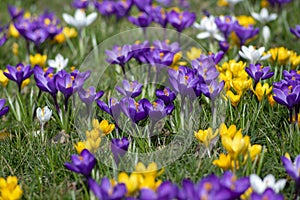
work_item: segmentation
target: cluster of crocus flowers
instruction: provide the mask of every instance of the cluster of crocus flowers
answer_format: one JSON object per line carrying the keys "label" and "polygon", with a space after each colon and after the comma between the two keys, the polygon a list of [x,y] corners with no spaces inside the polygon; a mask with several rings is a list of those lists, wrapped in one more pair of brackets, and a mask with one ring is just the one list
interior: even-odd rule
{"label": "cluster of crocus flowers", "polygon": [[262,146],[257,144],[253,145],[251,145],[249,136],[243,136],[242,131],[241,129],[237,130],[236,126],[232,125],[227,128],[226,124],[221,124],[219,130],[223,147],[228,153],[227,155],[223,153],[221,153],[219,159],[213,161],[213,164],[225,170],[237,170],[240,166],[241,165],[245,164],[248,160],[253,161],[257,158],[261,152],[262,148]]}
{"label": "cluster of crocus flowers", "polygon": [[252,84],[252,81],[248,76],[247,72],[245,71],[246,63],[245,63],[241,61],[237,62],[235,60],[231,60],[227,62],[225,62],[221,65],[223,66],[219,66],[218,69],[220,73],[219,78],[225,82],[225,86],[224,87],[226,92],[226,96],[230,99],[231,104],[236,107],[239,103],[241,100],[241,98],[246,91],[251,88]]}
{"label": "cluster of crocus flowers", "polygon": [[292,69],[294,69],[298,66],[300,65],[300,55],[298,55],[295,51],[287,49],[288,48],[282,47],[274,47],[276,48],[272,48],[266,53],[271,54],[270,61],[279,65],[290,65]]}
{"label": "cluster of crocus flowers", "polygon": [[293,121],[293,111],[294,113],[296,123],[298,120],[298,115],[300,107],[300,85],[299,83],[300,79],[300,75],[298,71],[292,70],[288,71],[284,70],[283,75],[284,75],[284,79],[277,82],[273,83],[274,88],[273,89],[273,93],[274,93],[273,97],[276,102],[287,107],[289,111],[290,117],[290,123],[294,122]]}
{"label": "cluster of crocus flowers", "polygon": [[0,178],[0,199],[3,200],[9,200],[13,199],[14,200],[18,200],[22,198],[23,192],[23,191],[20,185],[18,185],[18,178],[15,176],[9,176],[5,179],[1,177]]}

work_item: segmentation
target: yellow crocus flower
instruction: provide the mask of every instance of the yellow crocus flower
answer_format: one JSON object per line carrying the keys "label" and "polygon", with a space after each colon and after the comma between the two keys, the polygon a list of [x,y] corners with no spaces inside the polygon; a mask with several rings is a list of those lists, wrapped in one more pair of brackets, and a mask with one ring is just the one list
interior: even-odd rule
{"label": "yellow crocus flower", "polygon": [[47,59],[47,55],[42,55],[38,53],[34,55],[30,55],[29,57],[30,63],[32,66],[38,65],[42,67],[44,67]]}
{"label": "yellow crocus flower", "polygon": [[12,46],[12,51],[15,56],[18,56],[19,50],[18,52],[19,46],[15,41]]}
{"label": "yellow crocus flower", "polygon": [[109,124],[107,120],[103,120],[99,123],[100,122],[96,119],[93,119],[92,124],[93,128],[96,129],[101,130],[104,135],[108,135],[110,133],[114,130],[115,126],[114,124]]}
{"label": "yellow crocus flower", "polygon": [[20,34],[19,33],[17,29],[15,27],[13,23],[10,23],[8,31],[10,37],[11,36],[15,38],[18,38]]}
{"label": "yellow crocus flower", "polygon": [[230,137],[231,138],[233,138],[237,132],[238,132],[242,133],[242,129],[237,130],[236,125],[233,124],[231,125],[227,128],[227,127],[223,122],[220,126],[220,133],[221,137],[225,136],[226,135]]}
{"label": "yellow crocus flower", "polygon": [[189,52],[188,50],[186,53],[187,58],[190,60],[194,60],[200,57],[202,52],[202,49],[199,49],[195,47],[192,47]]}
{"label": "yellow crocus flower", "polygon": [[256,22],[253,17],[245,15],[240,15],[242,16],[237,16],[236,18],[238,22],[241,26],[248,27],[251,25],[255,25],[256,23]]}
{"label": "yellow crocus flower", "polygon": [[226,96],[229,98],[232,105],[232,106],[236,107],[240,101],[241,99],[241,95],[243,94],[235,94],[230,90],[226,92]]}
{"label": "yellow crocus flower", "polygon": [[140,180],[143,177],[139,174],[134,173],[129,176],[127,173],[123,172],[120,172],[118,176],[118,182],[120,183],[124,183],[126,186],[127,190],[127,194],[130,195],[134,194],[139,188]]}
{"label": "yellow crocus flower", "polygon": [[290,62],[292,69],[294,69],[298,66],[300,65],[300,55],[296,55],[298,54],[296,52],[292,52],[290,58]]}
{"label": "yellow crocus flower", "polygon": [[268,96],[271,93],[272,89],[272,85],[270,88],[268,83],[264,83],[264,85],[261,84],[261,82],[258,82],[255,88],[255,90],[252,88],[253,93],[255,94],[258,100],[258,101],[262,101],[262,100],[264,96]]}
{"label": "yellow crocus flower", "polygon": [[[234,162],[231,158],[229,154],[227,155],[226,155],[222,153],[221,153],[219,157],[220,158],[213,161],[213,165],[214,165],[224,170],[233,170],[234,168]],[[236,169],[240,168],[237,166],[239,166],[237,162],[235,163],[237,164]]]}
{"label": "yellow crocus flower", "polygon": [[85,145],[85,143],[81,141],[80,141],[76,144],[74,144],[74,146],[78,154],[79,154],[83,151],[82,150],[86,148]]}
{"label": "yellow crocus flower", "polygon": [[59,43],[63,43],[65,42],[67,38],[71,38],[69,39],[77,37],[78,34],[75,28],[64,27],[61,33],[58,34],[54,37],[54,41]]}
{"label": "yellow crocus flower", "polygon": [[97,129],[93,129],[90,131],[86,131],[86,138],[89,139],[96,140],[101,137],[101,133],[102,135],[101,131],[100,131]]}
{"label": "yellow crocus flower", "polygon": [[87,148],[90,152],[95,153],[96,153],[101,143],[101,138],[99,137],[98,139],[94,140],[90,138],[87,138],[86,142],[85,140],[85,144],[86,150]]}
{"label": "yellow crocus flower", "polygon": [[21,199],[23,192],[23,191],[19,185],[18,184],[18,180],[16,176],[8,176],[6,180],[4,178],[0,178],[0,195],[1,193],[0,199],[3,200],[16,200]]}
{"label": "yellow crocus flower", "polygon": [[135,169],[134,173],[139,173],[145,176],[150,176],[157,177],[163,173],[164,169],[163,167],[159,172],[158,169],[157,164],[154,162],[150,163],[147,167],[142,163],[140,162],[139,161],[135,167]]}
{"label": "yellow crocus flower", "polygon": [[[0,84],[4,87],[6,87],[9,81],[9,80],[4,74],[2,69],[1,71],[0,69]],[[4,70],[6,72],[8,72],[7,68],[6,70]]]}
{"label": "yellow crocus flower", "polygon": [[213,132],[212,128],[209,128],[205,130],[199,130],[199,131],[194,133],[195,137],[202,143],[204,143],[204,145],[208,148],[212,139],[213,139],[217,136],[219,131],[218,128],[213,134]]}
{"label": "yellow crocus flower", "polygon": [[[249,144],[249,148],[248,149],[251,160],[252,161],[254,161],[256,157],[260,154],[262,150],[262,146],[257,144],[253,145]],[[248,154],[246,154],[244,160],[247,160]]]}
{"label": "yellow crocus flower", "polygon": [[179,52],[175,54],[173,58],[173,61],[170,67],[175,70],[178,70],[179,66],[183,66],[187,65],[187,62],[181,61],[180,60],[182,57],[182,52]]}
{"label": "yellow crocus flower", "polygon": [[222,137],[222,144],[223,146],[227,151],[230,155],[233,160],[237,160],[239,155],[245,155],[246,151],[247,152],[250,141],[250,137],[249,136],[245,136],[243,137],[242,133],[238,133],[240,132],[236,133],[234,137],[232,138],[226,135]]}
{"label": "yellow crocus flower", "polygon": [[27,86],[30,82],[30,78],[26,79],[22,82],[21,89],[22,87],[22,89]]}

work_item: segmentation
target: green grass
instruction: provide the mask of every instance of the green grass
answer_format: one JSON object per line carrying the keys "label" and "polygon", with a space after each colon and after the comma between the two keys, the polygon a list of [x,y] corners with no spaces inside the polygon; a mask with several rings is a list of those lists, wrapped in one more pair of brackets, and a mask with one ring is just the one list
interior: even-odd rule
{"label": "green grass", "polygon": [[[53,116],[51,120],[45,127],[46,137],[44,141],[39,137],[34,137],[33,134],[40,129],[39,123],[35,116],[34,110],[39,106],[52,105],[52,100],[48,94],[44,94],[37,100],[38,90],[32,77],[31,82],[23,91],[22,96],[18,101],[16,86],[11,80],[7,88],[0,88],[1,97],[8,99],[7,94],[11,97],[16,110],[16,103],[20,105],[21,118],[18,122],[11,109],[8,115],[2,118],[1,130],[11,133],[9,138],[0,142],[0,177],[6,177],[10,175],[17,176],[24,192],[23,199],[90,199],[83,177],[66,170],[63,165],[70,160],[70,155],[76,153],[73,146],[77,141],[85,139],[74,130],[74,112],[64,125],[60,123],[58,117]],[[300,127],[288,124],[288,112],[283,106],[277,105],[271,107],[265,98],[260,104],[254,96],[245,95],[237,108],[226,106],[225,117],[226,125],[236,124],[237,128],[242,128],[244,135],[249,135],[251,139],[251,144],[260,144],[266,148],[259,175],[263,177],[270,173],[277,178],[288,178],[281,162],[280,157],[289,152],[293,158],[300,153]],[[48,54],[48,59],[53,59],[58,52],[69,59],[69,66],[73,65],[78,68],[92,49],[106,39],[121,32],[135,27],[124,20],[117,24],[114,19],[108,19],[98,16],[98,20],[85,30],[85,37],[83,38],[84,48],[79,49],[79,39],[75,38],[69,43],[48,46],[43,51]],[[219,138],[210,158],[206,155],[202,155],[203,147],[194,138],[192,144],[180,158],[166,167],[161,179],[180,183],[183,178],[189,178],[196,181],[211,173],[221,175],[223,171],[212,165],[212,161],[218,158],[218,154],[224,151]],[[295,40],[294,36],[288,31],[287,27],[299,24],[299,1],[296,0],[285,8],[278,20],[269,24],[272,31],[272,38],[266,48],[282,46],[300,53],[299,40]],[[9,40],[0,50],[0,65],[3,70],[7,64],[15,65],[26,60],[25,42],[23,38]],[[20,6],[33,13],[39,13],[46,8],[55,12],[60,19],[63,12],[73,13],[68,0],[62,4],[59,0],[47,1],[9,1],[10,4]],[[216,7],[216,1],[204,1],[200,3],[194,0],[190,9],[197,13],[199,22],[202,9],[207,9],[214,15],[229,14],[228,9]],[[110,96],[111,90],[120,77],[114,76],[114,69],[108,72],[107,79],[101,80],[99,88],[108,92],[102,99],[106,99]],[[199,114],[199,128],[206,129],[211,121],[210,106],[203,100],[202,110]],[[236,6],[236,15],[243,14],[248,14],[252,7],[247,7],[249,2],[258,12],[259,1],[247,1]],[[100,176],[116,177],[116,172],[99,161],[96,166]],[[2,23],[10,19],[6,10],[8,1],[0,1],[0,16]],[[289,180],[283,192],[287,200],[293,198],[294,182]],[[244,176],[258,172],[258,165],[250,166],[236,172],[240,176]],[[64,129],[70,137],[63,143],[52,141]],[[135,139],[136,144],[140,143],[141,150],[152,151],[153,149],[147,147],[147,141]],[[19,43],[19,56],[13,56],[11,50],[13,42]],[[189,29],[184,33],[195,39],[197,31]],[[99,118],[111,119],[102,112],[98,112]],[[204,48],[208,48],[208,41],[198,41]],[[257,39],[250,44],[262,46],[261,40]],[[158,139],[170,139],[168,135],[159,135]],[[284,68],[271,63],[265,63],[271,65],[272,69],[276,68]],[[279,80],[279,76],[271,79],[269,83]],[[118,136],[115,132],[107,138],[112,138]],[[237,54],[229,56],[228,60],[234,58]],[[152,143],[159,144],[157,137]],[[192,136],[195,130],[188,130]],[[125,133],[118,133],[125,136]]]}

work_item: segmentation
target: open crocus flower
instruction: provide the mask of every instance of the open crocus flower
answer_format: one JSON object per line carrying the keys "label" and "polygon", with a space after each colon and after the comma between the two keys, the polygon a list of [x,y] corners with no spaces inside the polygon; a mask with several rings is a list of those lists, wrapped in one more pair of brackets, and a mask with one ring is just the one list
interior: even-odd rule
{"label": "open crocus flower", "polygon": [[23,191],[20,185],[18,185],[18,178],[15,176],[9,176],[5,179],[1,177],[0,178],[0,192],[1,196],[0,196],[2,200],[18,200],[22,198]]}
{"label": "open crocus flower", "polygon": [[7,68],[8,72],[3,72],[6,77],[11,80],[16,82],[18,84],[19,90],[19,91],[21,90],[21,86],[24,80],[28,78],[33,74],[33,70],[32,70],[30,65],[25,66],[21,63],[20,63],[15,66],[7,65]]}
{"label": "open crocus flower", "polygon": [[145,28],[149,26],[150,25],[152,21],[152,17],[146,13],[145,12],[140,14],[136,17],[131,16],[127,18],[129,19],[128,20],[133,24],[139,27]]}
{"label": "open crocus flower", "polygon": [[261,13],[257,13],[253,12],[251,13],[252,17],[258,21],[263,24],[265,24],[276,19],[277,18],[277,14],[273,13],[272,12],[269,16],[269,13],[267,9],[266,8],[262,8],[260,12]]}
{"label": "open crocus flower", "polygon": [[297,187],[300,187],[300,155],[298,155],[295,159],[293,163],[289,156],[287,153],[287,156],[282,156],[281,159],[282,162],[288,175],[293,179],[295,180]]}
{"label": "open crocus flower", "polygon": [[267,188],[271,188],[277,193],[285,187],[286,181],[285,179],[280,179],[276,182],[275,178],[272,174],[268,174],[263,180],[257,175],[255,174],[251,174],[250,177],[250,183],[253,190],[255,192],[259,194],[262,194]]}
{"label": "open crocus flower", "polygon": [[145,98],[140,100],[137,103],[133,98],[129,98],[125,97],[120,102],[121,108],[124,114],[131,119],[134,123],[138,123],[140,121],[144,119],[148,116],[148,110],[145,105],[146,104],[150,104],[150,102],[146,99]]}
{"label": "open crocus flower", "polygon": [[166,182],[161,183],[159,187],[158,187],[156,191],[154,191],[148,188],[142,188],[140,191],[140,195],[139,199],[142,200],[147,200],[151,199],[152,200],[171,199],[175,199],[175,198],[177,194],[177,186],[173,184],[169,181],[164,181]]}
{"label": "open crocus flower", "polygon": [[270,66],[264,67],[259,63],[256,64],[250,64],[250,66],[245,68],[245,70],[248,74],[248,75],[254,79],[255,83],[257,83],[261,80],[263,80],[271,78],[274,74],[274,72],[269,72],[270,70]]}
{"label": "open crocus flower", "polygon": [[296,36],[298,38],[300,38],[300,25],[296,25],[296,27],[294,28],[290,28],[290,32]]}
{"label": "open crocus flower", "polygon": [[200,33],[197,36],[198,39],[214,38],[217,40],[222,41],[226,39],[220,33],[216,23],[215,24],[215,20],[214,16],[210,15],[211,16],[202,18],[200,24],[196,23],[194,23],[194,27],[198,29],[204,31]]}
{"label": "open crocus flower", "polygon": [[295,105],[299,103],[300,99],[300,85],[285,85],[285,84],[280,87],[273,88],[274,97],[273,95],[273,97],[276,102],[280,104],[285,106],[291,111]]}
{"label": "open crocus flower", "polygon": [[102,97],[104,93],[103,91],[96,92],[95,88],[92,86],[91,86],[86,90],[85,91],[82,87],[78,92],[78,94],[82,102],[83,102],[87,105],[90,105],[95,101]]}
{"label": "open crocus flower", "polygon": [[24,14],[24,10],[22,9],[20,9],[14,6],[9,5],[8,8],[8,10],[12,20],[14,20],[18,18]]}
{"label": "open crocus flower", "polygon": [[114,98],[110,98],[109,102],[107,105],[104,101],[98,100],[97,99],[97,104],[99,108],[113,117],[116,122],[119,116],[121,111],[120,104],[118,100]]}
{"label": "open crocus flower", "polygon": [[64,58],[61,54],[57,54],[54,60],[49,60],[48,63],[49,66],[56,69],[58,71],[60,71],[66,67],[68,63],[68,58],[64,59]]}
{"label": "open crocus flower", "polygon": [[176,97],[176,95],[174,91],[171,91],[171,89],[167,87],[162,90],[158,89],[157,89],[155,93],[157,97],[158,98],[162,100],[163,100],[165,105],[169,105],[172,104]]}
{"label": "open crocus flower", "polygon": [[199,130],[199,131],[194,133],[195,136],[199,142],[204,143],[205,147],[208,148],[210,144],[211,140],[212,140],[217,136],[219,131],[218,128],[214,133],[212,129],[213,128],[209,128],[205,130]]}
{"label": "open crocus flower", "polygon": [[173,10],[169,12],[167,16],[169,22],[178,32],[182,32],[185,29],[191,26],[194,22],[196,18],[196,17],[195,13],[191,13],[186,11],[180,12],[178,12],[174,10]]}
{"label": "open crocus flower", "polygon": [[239,44],[242,45],[246,44],[247,40],[251,39],[259,33],[259,28],[255,28],[251,25],[250,25],[246,27],[242,26],[238,23],[237,22],[234,26],[234,32],[237,36],[239,39]]}
{"label": "open crocus flower", "polygon": [[164,105],[164,101],[160,99],[156,99],[152,104],[149,102],[145,102],[145,106],[147,107],[149,116],[151,120],[152,120],[154,124],[166,116],[171,114],[174,109],[175,108],[173,104],[170,104],[166,106]]}
{"label": "open crocus flower", "polygon": [[242,46],[240,51],[239,52],[240,56],[248,60],[250,60],[250,63],[254,64],[259,61],[265,60],[271,57],[271,54],[268,54],[263,56],[264,50],[265,52],[265,47],[262,47],[258,49],[255,49],[252,45],[248,46],[250,47]]}
{"label": "open crocus flower", "polygon": [[97,198],[97,199],[110,200],[118,200],[123,199],[127,191],[126,187],[124,183],[120,183],[115,185],[112,185],[111,181],[107,178],[105,177],[101,179],[101,183],[99,186],[98,184],[94,179],[90,178],[88,180],[88,186]]}
{"label": "open crocus flower", "polygon": [[116,86],[116,90],[121,94],[127,97],[135,98],[141,94],[143,85],[139,83],[137,82],[139,81],[134,81],[130,82],[127,80],[123,80],[122,84],[123,86],[123,88],[119,86]]}
{"label": "open crocus flower", "polygon": [[71,155],[71,159],[72,163],[67,162],[64,164],[67,169],[76,173],[82,174],[88,177],[93,169],[96,163],[96,159],[92,153],[91,153],[86,149],[84,149],[80,154],[79,156],[75,154]]}
{"label": "open crocus flower", "polygon": [[81,29],[85,27],[90,25],[93,21],[94,22],[97,17],[97,13],[95,12],[92,13],[87,16],[86,15],[85,11],[81,9],[77,9],[75,12],[75,13],[74,17],[70,15],[65,13],[63,14],[63,18],[66,22],[67,23],[71,25],[76,27],[77,29]]}

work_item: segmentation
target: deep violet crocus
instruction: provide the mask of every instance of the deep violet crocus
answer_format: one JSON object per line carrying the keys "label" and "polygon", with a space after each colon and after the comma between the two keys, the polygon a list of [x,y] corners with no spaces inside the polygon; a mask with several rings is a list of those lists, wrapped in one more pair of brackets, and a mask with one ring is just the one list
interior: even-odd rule
{"label": "deep violet crocus", "polygon": [[255,28],[252,26],[251,25],[247,27],[244,27],[240,25],[237,22],[234,27],[234,31],[239,39],[240,43],[240,46],[244,45],[248,39],[252,38],[258,34],[259,32],[259,28]]}
{"label": "deep violet crocus", "polygon": [[117,165],[119,163],[120,159],[121,158],[125,155],[128,150],[129,145],[129,141],[128,138],[124,137],[121,139],[116,138],[112,139],[111,146],[111,150],[114,157],[114,159]]}
{"label": "deep violet crocus", "polygon": [[91,153],[86,149],[85,149],[79,154],[81,155],[77,155],[75,154],[71,155],[71,164],[70,162],[66,162],[64,165],[67,169],[76,173],[81,174],[82,174],[87,177],[90,176],[91,172],[93,169],[96,163],[96,159],[92,153]]}
{"label": "deep violet crocus", "polygon": [[271,78],[274,74],[274,72],[270,72],[270,66],[264,67],[259,63],[256,64],[250,64],[249,67],[246,67],[245,70],[248,74],[248,75],[254,79],[255,83],[253,88],[255,88],[256,84],[261,80],[263,80]]}
{"label": "deep violet crocus", "polygon": [[300,155],[298,155],[292,163],[291,159],[284,156],[281,157],[281,160],[284,166],[287,173],[296,183],[296,187],[300,188]]}
{"label": "deep violet crocus", "polygon": [[133,4],[133,0],[119,0],[115,2],[114,6],[115,10],[114,14],[116,15],[117,19],[121,19],[123,17],[127,16],[131,9]]}
{"label": "deep violet crocus", "polygon": [[121,200],[126,195],[127,191],[126,187],[124,183],[117,184],[113,186],[108,178],[104,177],[105,178],[102,178],[100,185],[93,179],[91,178],[88,179],[88,185],[89,189],[93,192],[97,199],[102,200]]}
{"label": "deep violet crocus", "polygon": [[33,70],[32,70],[30,65],[26,65],[25,67],[22,63],[20,63],[15,66],[7,65],[7,68],[8,72],[4,72],[4,75],[9,79],[17,83],[19,88],[19,93],[21,90],[21,86],[24,80],[28,78],[33,74]]}
{"label": "deep violet crocus", "polygon": [[230,171],[226,171],[220,179],[220,182],[222,186],[231,190],[231,198],[234,199],[239,198],[250,186],[250,182],[249,177],[246,177],[238,178]]}
{"label": "deep violet crocus", "polygon": [[148,111],[145,105],[151,103],[146,99],[145,98],[140,100],[137,102],[132,98],[125,97],[127,98],[123,98],[120,102],[121,108],[124,114],[128,117],[135,123],[137,124],[140,121],[145,119],[148,115]]}
{"label": "deep violet crocus", "polygon": [[296,25],[296,27],[294,28],[290,28],[290,32],[296,36],[298,38],[300,38],[300,25]]}
{"label": "deep violet crocus", "polygon": [[94,4],[95,7],[101,15],[106,16],[110,16],[114,14],[115,12],[115,2],[113,1],[95,1]]}
{"label": "deep violet crocus", "polygon": [[4,99],[0,99],[0,117],[4,115],[9,111],[9,107],[4,105],[7,103],[6,102],[6,100]]}
{"label": "deep violet crocus", "polygon": [[20,9],[14,6],[9,5],[8,8],[8,10],[12,20],[14,20],[18,18],[24,14],[24,10],[22,9]]}
{"label": "deep violet crocus", "polygon": [[163,8],[159,6],[155,7],[152,7],[151,14],[152,17],[154,22],[155,22],[161,25],[163,27],[161,28],[166,28],[168,23],[168,17],[167,19],[168,12]]}
{"label": "deep violet crocus", "polygon": [[97,99],[97,104],[100,109],[112,116],[116,123],[117,123],[117,120],[121,112],[120,104],[118,100],[115,98],[110,98],[109,102],[108,103],[107,105],[104,101],[98,100]]}
{"label": "deep violet crocus", "polygon": [[164,101],[160,99],[156,99],[152,104],[147,102],[145,104],[146,108],[147,106],[149,118],[151,119],[154,124],[166,116],[171,114],[174,109],[175,108],[173,104],[168,104],[170,105],[165,106]]}
{"label": "deep violet crocus", "polygon": [[88,0],[73,0],[72,5],[74,8],[79,9],[86,9],[89,5],[90,1]]}
{"label": "deep violet crocus", "polygon": [[107,54],[107,58],[106,61],[111,64],[117,64],[121,66],[124,76],[125,74],[125,64],[132,58],[133,54],[132,50],[130,45],[126,45],[122,46],[114,46],[112,50],[106,50],[105,53]]}
{"label": "deep violet crocus", "polygon": [[122,83],[123,87],[117,86],[116,85],[116,89],[120,94],[125,96],[128,97],[134,98],[140,95],[141,94],[143,85],[139,83],[137,82],[139,81],[133,81],[123,80]]}
{"label": "deep violet crocus", "polygon": [[174,10],[173,10],[168,13],[168,20],[171,25],[179,32],[181,32],[185,29],[191,26],[193,26],[192,25],[196,19],[196,17],[195,13],[191,13],[186,11],[180,12],[178,12]]}
{"label": "deep violet crocus", "polygon": [[140,13],[137,17],[129,16],[128,19],[131,23],[139,27],[144,28],[148,27],[151,23],[152,21],[152,17],[146,13],[144,12],[142,13]]}
{"label": "deep violet crocus", "polygon": [[141,11],[144,12],[149,12],[152,6],[152,0],[133,0],[134,5]]}
{"label": "deep violet crocus", "polygon": [[281,88],[274,87],[273,90],[274,95],[273,97],[276,102],[287,107],[290,111],[296,104],[298,104],[300,100],[300,85],[282,85]]}
{"label": "deep violet crocus", "polygon": [[165,87],[164,89],[157,89],[155,93],[157,97],[158,98],[164,101],[164,104],[167,105],[173,104],[174,99],[175,101],[176,96],[175,92],[170,89],[169,87]]}

